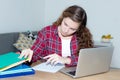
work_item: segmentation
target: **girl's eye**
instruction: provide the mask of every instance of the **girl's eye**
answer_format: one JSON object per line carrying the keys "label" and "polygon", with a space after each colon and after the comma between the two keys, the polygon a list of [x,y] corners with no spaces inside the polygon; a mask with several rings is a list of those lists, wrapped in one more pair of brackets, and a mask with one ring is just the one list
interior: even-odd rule
{"label": "girl's eye", "polygon": [[73,29],[71,28],[72,31],[76,31],[76,29]]}

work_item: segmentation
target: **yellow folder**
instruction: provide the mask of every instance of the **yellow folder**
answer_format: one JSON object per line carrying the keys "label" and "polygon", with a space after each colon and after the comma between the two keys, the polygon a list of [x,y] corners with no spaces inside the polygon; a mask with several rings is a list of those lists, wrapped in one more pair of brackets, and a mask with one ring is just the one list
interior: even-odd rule
{"label": "yellow folder", "polygon": [[18,58],[20,54],[18,54],[14,52],[8,52],[10,53],[6,53],[2,55],[0,55],[0,71],[3,71],[13,67],[21,64],[29,60],[24,58],[19,59],[21,58]]}

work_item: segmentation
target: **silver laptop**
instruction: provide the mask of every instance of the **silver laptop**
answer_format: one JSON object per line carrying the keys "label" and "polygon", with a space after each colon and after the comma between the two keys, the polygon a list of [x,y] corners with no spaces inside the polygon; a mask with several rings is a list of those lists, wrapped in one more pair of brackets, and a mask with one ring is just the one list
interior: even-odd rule
{"label": "silver laptop", "polygon": [[113,46],[109,46],[105,47],[101,46],[101,47],[90,48],[82,49],[80,50],[79,55],[78,63],[76,67],[71,67],[67,68],[69,67],[64,68],[61,70],[60,70],[61,72],[66,74],[74,78],[75,78],[91,75],[101,73],[109,71],[110,66],[113,52],[114,47]]}

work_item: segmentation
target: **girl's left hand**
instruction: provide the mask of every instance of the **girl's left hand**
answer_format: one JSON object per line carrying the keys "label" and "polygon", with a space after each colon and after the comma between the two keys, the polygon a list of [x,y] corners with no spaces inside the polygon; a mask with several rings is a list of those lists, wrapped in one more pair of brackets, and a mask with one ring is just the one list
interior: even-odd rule
{"label": "girl's left hand", "polygon": [[47,59],[47,63],[50,63],[52,65],[56,65],[57,63],[64,64],[70,64],[71,60],[68,58],[62,57],[55,53],[44,57],[44,59]]}

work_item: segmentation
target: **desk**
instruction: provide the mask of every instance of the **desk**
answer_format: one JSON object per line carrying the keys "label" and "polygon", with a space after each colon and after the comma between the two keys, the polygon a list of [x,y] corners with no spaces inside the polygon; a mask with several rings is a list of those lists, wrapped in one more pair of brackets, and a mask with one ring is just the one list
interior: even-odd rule
{"label": "desk", "polygon": [[[74,79],[71,77],[64,74],[60,72],[54,73],[49,73],[45,72],[37,71],[36,72],[34,75],[24,76],[17,77],[7,78],[0,79],[1,80],[120,80],[120,69],[112,69],[108,72],[104,73],[90,76],[80,78]],[[31,65],[33,66],[39,63],[40,62],[37,62],[33,64]]]}

